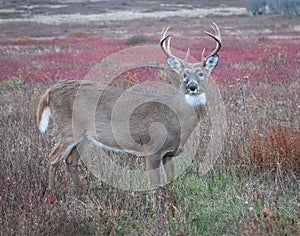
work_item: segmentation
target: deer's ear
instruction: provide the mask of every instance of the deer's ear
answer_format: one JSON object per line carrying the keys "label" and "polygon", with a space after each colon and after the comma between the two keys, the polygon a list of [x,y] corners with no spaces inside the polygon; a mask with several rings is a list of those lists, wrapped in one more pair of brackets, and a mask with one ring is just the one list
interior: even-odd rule
{"label": "deer's ear", "polygon": [[206,62],[205,63],[205,67],[209,72],[209,73],[215,68],[218,63],[219,57],[217,54],[215,54],[207,58]]}
{"label": "deer's ear", "polygon": [[170,68],[177,73],[180,74],[183,68],[183,66],[181,62],[175,58],[171,57],[168,57],[167,60],[167,62]]}

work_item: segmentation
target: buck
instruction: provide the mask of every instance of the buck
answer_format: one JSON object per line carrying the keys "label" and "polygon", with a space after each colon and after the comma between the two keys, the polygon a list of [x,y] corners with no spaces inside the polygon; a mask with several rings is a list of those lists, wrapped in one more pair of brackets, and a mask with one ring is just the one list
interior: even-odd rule
{"label": "buck", "polygon": [[[42,133],[46,132],[51,117],[55,122],[60,133],[60,141],[50,154],[49,162],[48,190],[55,190],[55,175],[60,162],[65,159],[67,171],[70,173],[73,183],[82,190],[83,186],[80,180],[78,168],[78,163],[81,155],[88,149],[89,145],[93,144],[105,150],[132,154],[145,157],[146,169],[149,173],[149,179],[152,186],[160,186],[160,164],[164,168],[168,183],[174,180],[174,166],[172,158],[180,153],[185,143],[198,123],[200,118],[206,107],[206,88],[211,71],[215,68],[218,62],[218,52],[221,47],[221,35],[218,27],[214,22],[211,27],[213,32],[203,31],[216,41],[216,47],[208,56],[204,58],[205,48],[202,52],[202,60],[197,63],[188,63],[189,48],[184,59],[180,59],[172,54],[170,46],[171,36],[168,32],[168,28],[163,29],[160,45],[167,58],[167,63],[171,69],[181,76],[181,88],[168,91],[154,87],[154,92],[148,89],[134,90],[125,90],[111,86],[103,86],[93,81],[82,81],[66,80],[58,83],[47,90],[40,100],[36,115],[38,128]],[[127,124],[123,113],[128,107],[132,107],[137,101],[142,104],[133,110]],[[125,109],[117,111],[113,110],[118,100]]]}

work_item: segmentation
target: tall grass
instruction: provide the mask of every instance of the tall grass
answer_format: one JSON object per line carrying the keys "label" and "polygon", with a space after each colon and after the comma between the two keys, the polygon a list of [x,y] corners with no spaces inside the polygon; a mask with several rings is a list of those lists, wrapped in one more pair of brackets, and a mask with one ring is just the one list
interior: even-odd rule
{"label": "tall grass", "polygon": [[[39,84],[2,82],[0,88],[0,137],[1,141],[0,148],[0,221],[0,235],[300,235],[300,205],[299,192],[300,188],[299,153],[299,92],[300,85],[298,79],[291,79],[284,84],[268,85],[253,85],[247,81],[231,82],[219,84],[226,105],[228,128],[225,146],[217,164],[206,176],[199,176],[197,170],[202,161],[197,158],[186,173],[158,192],[158,207],[155,212],[152,208],[152,192],[136,192],[119,190],[98,180],[90,181],[84,168],[81,169],[83,181],[89,186],[89,192],[83,195],[76,193],[63,165],[59,169],[57,178],[58,190],[55,195],[45,194],[47,183],[47,158],[57,139],[57,132],[52,124],[45,136],[38,133],[35,123],[35,111],[39,97],[47,89],[45,85]],[[134,159],[123,159],[133,165]],[[200,147],[199,153],[203,153],[204,145]],[[92,149],[89,154],[97,150]]]}

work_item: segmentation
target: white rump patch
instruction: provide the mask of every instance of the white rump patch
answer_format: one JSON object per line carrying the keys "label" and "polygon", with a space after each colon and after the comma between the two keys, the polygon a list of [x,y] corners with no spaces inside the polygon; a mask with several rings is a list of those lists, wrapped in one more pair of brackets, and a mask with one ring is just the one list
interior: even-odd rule
{"label": "white rump patch", "polygon": [[206,98],[205,93],[200,93],[202,94],[194,95],[196,94],[190,95],[192,94],[186,94],[185,97],[187,101],[190,105],[194,107],[197,106],[202,105],[206,105]]}
{"label": "white rump patch", "polygon": [[51,111],[49,107],[46,107],[43,112],[42,115],[42,117],[39,125],[39,129],[41,133],[45,133],[46,129],[47,130],[49,122],[51,115]]}

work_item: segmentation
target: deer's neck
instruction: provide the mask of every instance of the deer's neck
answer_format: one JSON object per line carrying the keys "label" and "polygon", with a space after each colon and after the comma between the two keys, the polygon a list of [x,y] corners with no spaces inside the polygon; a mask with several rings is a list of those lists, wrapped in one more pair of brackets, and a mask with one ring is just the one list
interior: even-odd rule
{"label": "deer's neck", "polygon": [[207,108],[206,105],[197,105],[199,106],[195,106],[194,108],[197,115],[198,121],[202,118],[200,117],[204,117],[205,116],[207,112]]}

